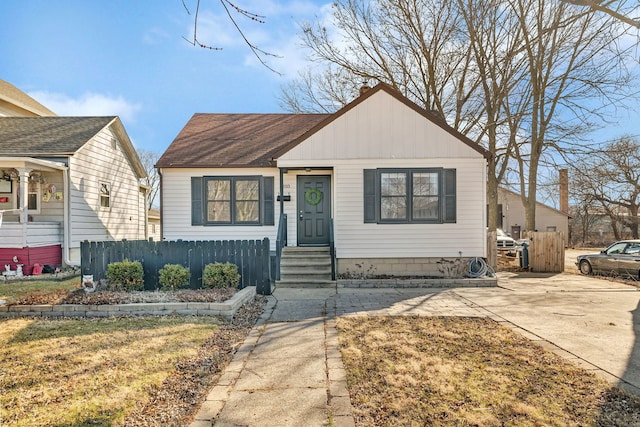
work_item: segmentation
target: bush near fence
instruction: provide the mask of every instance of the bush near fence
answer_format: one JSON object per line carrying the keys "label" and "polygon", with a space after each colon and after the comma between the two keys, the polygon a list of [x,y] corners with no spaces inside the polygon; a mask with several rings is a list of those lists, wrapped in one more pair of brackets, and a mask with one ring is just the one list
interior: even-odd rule
{"label": "bush near fence", "polygon": [[191,274],[189,288],[197,289],[202,287],[203,270],[206,264],[217,262],[224,263],[229,262],[238,266],[238,272],[241,276],[238,288],[241,289],[247,286],[255,286],[258,294],[269,295],[271,290],[270,253],[270,245],[269,238],[261,240],[211,241],[161,241],[131,240],[95,242],[86,241],[81,243],[81,270],[83,275],[93,275],[94,282],[105,278],[108,264],[125,260],[140,261],[144,267],[144,290],[154,290],[159,288],[158,272],[167,264],[178,264],[188,268]]}

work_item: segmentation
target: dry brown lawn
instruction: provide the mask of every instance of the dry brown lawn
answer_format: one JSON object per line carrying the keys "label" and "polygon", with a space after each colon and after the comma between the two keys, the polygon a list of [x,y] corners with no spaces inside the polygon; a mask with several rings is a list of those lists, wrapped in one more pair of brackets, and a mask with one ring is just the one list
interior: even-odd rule
{"label": "dry brown lawn", "polygon": [[0,426],[132,426],[183,426],[188,424],[222,370],[231,359],[234,349],[241,343],[261,312],[264,302],[260,297],[242,307],[230,325],[212,317],[168,316],[164,317],[131,317],[96,319],[45,319],[21,318],[0,320]]}
{"label": "dry brown lawn", "polygon": [[640,399],[610,386],[602,380],[491,320],[482,318],[432,317],[346,317],[338,319],[340,342],[357,426],[640,426]]}

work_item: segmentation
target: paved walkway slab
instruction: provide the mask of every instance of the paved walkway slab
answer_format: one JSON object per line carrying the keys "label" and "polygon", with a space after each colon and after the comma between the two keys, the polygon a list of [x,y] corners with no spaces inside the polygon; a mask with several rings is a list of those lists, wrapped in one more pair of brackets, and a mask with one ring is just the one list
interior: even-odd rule
{"label": "paved walkway slab", "polygon": [[236,354],[200,409],[191,427],[222,426],[280,427],[285,426],[321,426],[350,427],[355,425],[335,325],[335,317],[366,315],[468,316],[489,317],[582,367],[595,372],[609,381],[640,394],[640,293],[636,287],[602,279],[570,274],[545,275],[500,273],[498,288],[410,289],[278,289],[269,297],[265,312]]}

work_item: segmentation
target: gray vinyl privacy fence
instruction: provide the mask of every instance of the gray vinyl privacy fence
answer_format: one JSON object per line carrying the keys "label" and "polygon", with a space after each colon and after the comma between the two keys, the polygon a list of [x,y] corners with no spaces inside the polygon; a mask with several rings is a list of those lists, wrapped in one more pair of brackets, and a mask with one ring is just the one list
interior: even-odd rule
{"label": "gray vinyl privacy fence", "polygon": [[189,288],[196,289],[202,287],[202,278],[205,265],[216,262],[230,262],[236,265],[241,276],[239,287],[256,286],[256,292],[263,295],[269,295],[271,291],[270,272],[270,245],[269,238],[261,240],[211,241],[145,241],[147,240],[94,242],[85,241],[81,243],[81,270],[83,275],[93,275],[94,282],[106,278],[107,265],[114,262],[131,261],[140,261],[143,265],[145,290],[159,289],[158,272],[167,264],[179,264],[189,269],[191,274]]}

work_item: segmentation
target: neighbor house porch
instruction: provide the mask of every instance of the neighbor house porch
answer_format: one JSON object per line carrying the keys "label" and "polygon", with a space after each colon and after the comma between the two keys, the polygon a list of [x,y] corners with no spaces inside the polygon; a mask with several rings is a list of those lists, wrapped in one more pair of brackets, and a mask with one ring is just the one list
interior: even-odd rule
{"label": "neighbor house porch", "polygon": [[5,272],[8,265],[10,271],[16,271],[20,265],[23,275],[32,275],[34,264],[55,266],[62,265],[62,249],[64,245],[65,229],[65,209],[64,191],[66,180],[66,165],[61,162],[25,157],[12,157],[10,158],[0,158],[0,270]]}

